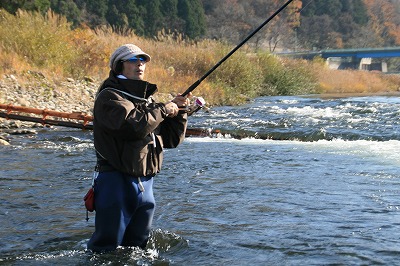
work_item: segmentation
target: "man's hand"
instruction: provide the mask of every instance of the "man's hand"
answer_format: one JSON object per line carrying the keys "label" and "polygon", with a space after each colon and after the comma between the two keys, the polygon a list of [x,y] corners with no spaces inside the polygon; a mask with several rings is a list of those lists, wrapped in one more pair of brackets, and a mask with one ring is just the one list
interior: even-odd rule
{"label": "man's hand", "polygon": [[179,93],[171,102],[165,104],[166,109],[167,111],[168,117],[174,117],[178,114],[179,110],[180,109],[184,109],[188,106],[190,105],[190,101],[188,97],[189,97],[193,94],[189,93],[189,94],[185,96],[181,96]]}
{"label": "man's hand", "polygon": [[178,114],[179,110],[178,105],[173,102],[169,102],[165,104],[165,106],[168,118],[169,117],[174,117]]}
{"label": "man's hand", "polygon": [[179,108],[186,107],[190,105],[190,101],[188,97],[191,97],[192,94],[190,92],[189,94],[185,96],[181,96],[179,93],[172,101],[172,102],[176,103]]}

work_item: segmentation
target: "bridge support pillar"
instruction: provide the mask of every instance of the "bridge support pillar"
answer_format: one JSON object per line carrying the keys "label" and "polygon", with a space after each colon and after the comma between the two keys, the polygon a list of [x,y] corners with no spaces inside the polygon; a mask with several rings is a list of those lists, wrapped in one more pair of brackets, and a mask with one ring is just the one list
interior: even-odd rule
{"label": "bridge support pillar", "polygon": [[351,58],[329,57],[331,58],[327,58],[327,64],[330,69],[354,69],[370,71],[374,70],[376,71],[387,72],[387,63],[383,61],[382,62],[374,63],[372,62],[372,58],[362,58],[352,57],[350,61],[349,59]]}
{"label": "bridge support pillar", "polygon": [[361,59],[356,58],[355,60],[358,64],[358,69],[361,70],[370,70],[370,67],[372,63],[372,58],[359,58]]}

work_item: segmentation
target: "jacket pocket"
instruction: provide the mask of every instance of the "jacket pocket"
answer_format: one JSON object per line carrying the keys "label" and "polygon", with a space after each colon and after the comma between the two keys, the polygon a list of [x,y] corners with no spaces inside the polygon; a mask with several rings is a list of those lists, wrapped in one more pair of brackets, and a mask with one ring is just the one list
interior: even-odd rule
{"label": "jacket pocket", "polygon": [[123,150],[121,157],[121,159],[125,172],[138,177],[147,175],[146,172],[148,172],[147,159],[149,152],[148,146],[149,141],[147,139],[143,139],[143,140],[127,142],[124,143]]}

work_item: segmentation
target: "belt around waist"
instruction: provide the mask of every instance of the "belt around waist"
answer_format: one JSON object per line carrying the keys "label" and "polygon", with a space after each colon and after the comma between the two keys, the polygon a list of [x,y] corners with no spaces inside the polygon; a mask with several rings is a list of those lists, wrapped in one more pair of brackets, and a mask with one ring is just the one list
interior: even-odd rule
{"label": "belt around waist", "polygon": [[[115,171],[119,171],[107,162],[103,161],[99,162],[98,160],[95,170],[98,172],[104,172]],[[150,174],[152,175],[142,176],[139,178],[145,178],[149,179],[155,176],[157,174]]]}
{"label": "belt around waist", "polygon": [[106,162],[97,162],[96,169],[96,171],[101,172],[115,171],[118,170]]}

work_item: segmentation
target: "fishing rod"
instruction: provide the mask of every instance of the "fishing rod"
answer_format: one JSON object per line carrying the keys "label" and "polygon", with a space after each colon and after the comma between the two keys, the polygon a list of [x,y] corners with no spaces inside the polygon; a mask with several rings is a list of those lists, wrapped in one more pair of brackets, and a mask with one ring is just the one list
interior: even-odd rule
{"label": "fishing rod", "polygon": [[[214,66],[199,79],[189,87],[186,91],[182,93],[182,97],[187,95],[200,85],[201,82],[206,78],[213,72],[225,61],[233,54],[242,46],[254,35],[259,31],[277,15],[290,4],[293,0],[289,0],[274,13],[257,28],[251,33],[240,43],[233,49]],[[202,101],[198,103],[199,105],[199,109],[202,107],[203,101]]]}

